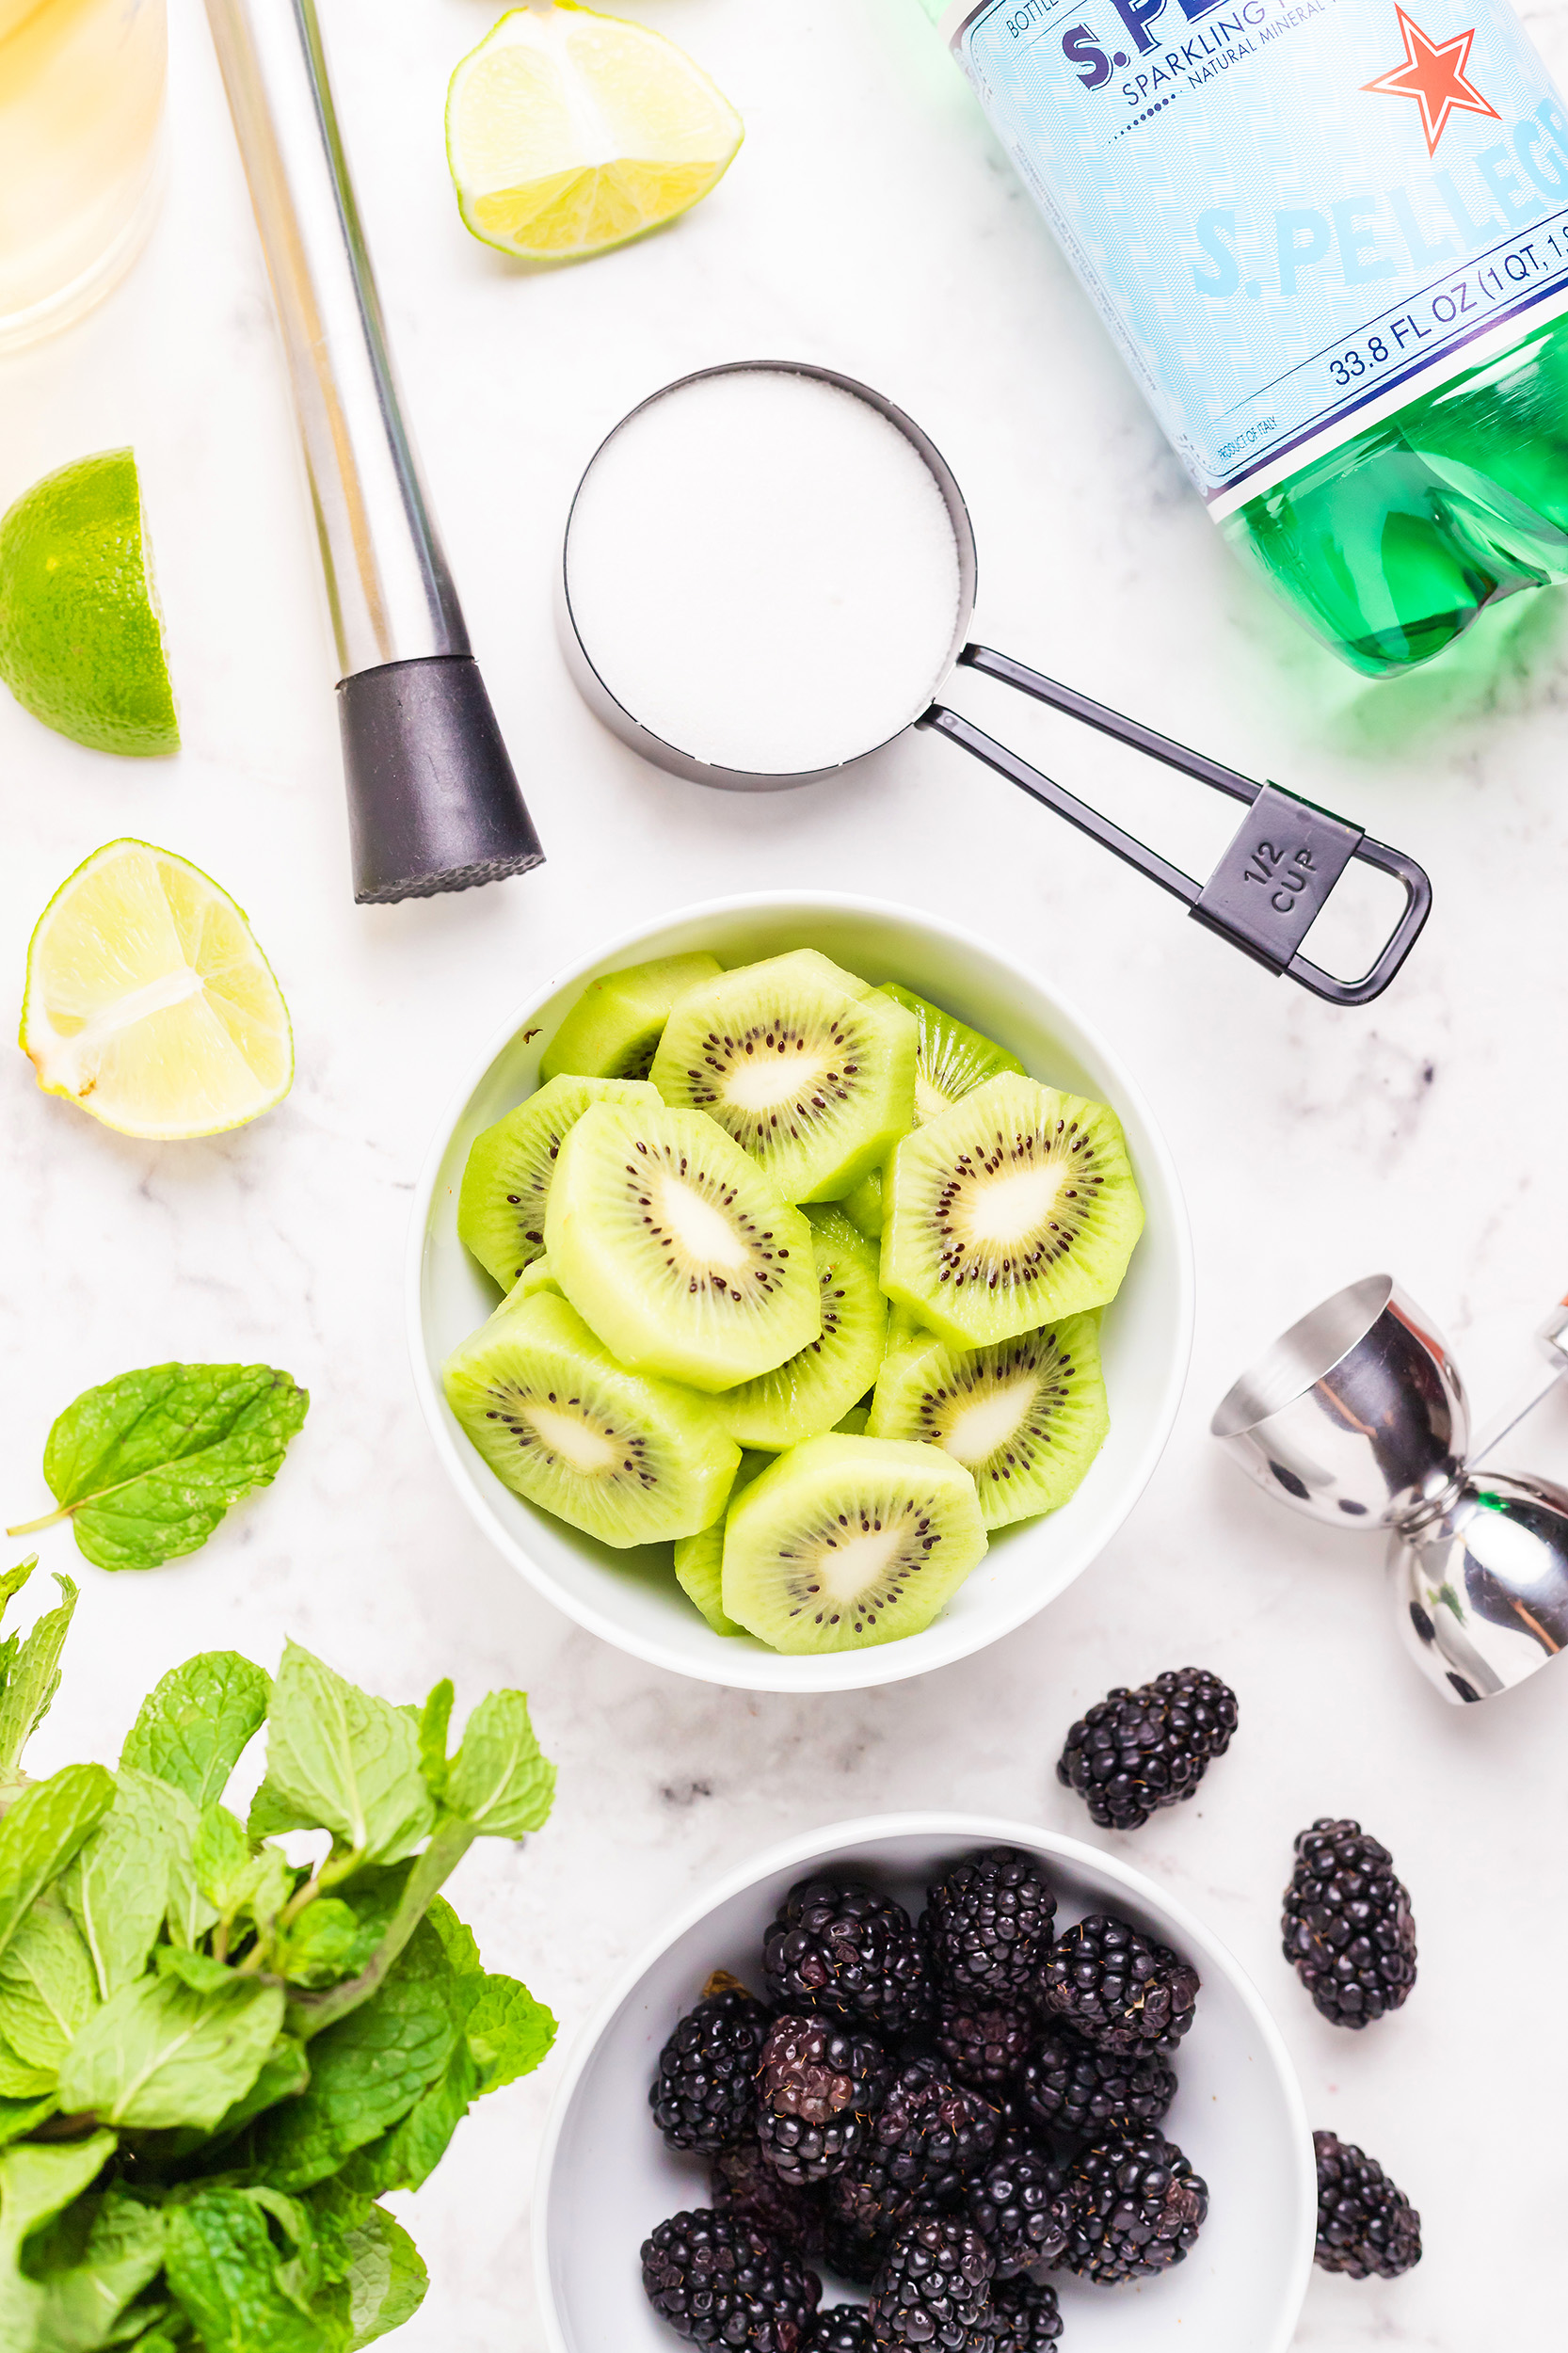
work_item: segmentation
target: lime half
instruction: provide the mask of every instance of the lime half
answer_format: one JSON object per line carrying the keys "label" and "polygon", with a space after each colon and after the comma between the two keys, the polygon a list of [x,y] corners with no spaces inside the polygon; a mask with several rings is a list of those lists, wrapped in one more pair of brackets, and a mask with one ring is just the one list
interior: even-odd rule
{"label": "lime half", "polygon": [[112,1128],[136,1136],[165,1140],[207,1134],[243,1125],[278,1103],[293,1081],[293,1043],[286,1006],[268,964],[235,902],[199,869],[170,853],[128,838],[103,846],[69,877],[44,910],[29,946],[20,1040],[45,1090],[66,1096]]}
{"label": "lime half", "polygon": [[452,75],[447,106],[447,154],[463,220],[475,236],[512,254],[535,260],[580,259],[609,249],[672,220],[703,198],[725,173],[744,137],[742,120],[715,86],[674,42],[647,28],[562,0],[545,14],[524,7],[504,15]]}
{"label": "lime half", "polygon": [[134,452],[123,448],[81,459],[40,480],[0,518],[0,678],[23,705],[53,728],[92,748],[138,756],[168,754],[179,748],[179,731],[143,526],[139,483]]}

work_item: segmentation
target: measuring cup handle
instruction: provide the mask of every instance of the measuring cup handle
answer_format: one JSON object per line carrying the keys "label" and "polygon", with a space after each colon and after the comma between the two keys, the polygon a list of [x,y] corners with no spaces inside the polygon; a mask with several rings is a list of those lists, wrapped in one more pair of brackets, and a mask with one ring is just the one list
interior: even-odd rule
{"label": "measuring cup handle", "polygon": [[[1201,884],[958,713],[935,704],[918,724],[943,734],[1185,904],[1190,915],[1276,975],[1284,974],[1326,1000],[1346,1006],[1365,1004],[1383,993],[1399,971],[1432,911],[1432,886],[1423,870],[1407,855],[1368,839],[1360,829],[1272,783],[1260,784],[992,649],[970,644],[958,661],[1248,805],[1250,813],[1207,883]],[[1357,982],[1341,982],[1299,953],[1304,936],[1349,864],[1359,859],[1392,874],[1405,888],[1405,910],[1370,969]]]}

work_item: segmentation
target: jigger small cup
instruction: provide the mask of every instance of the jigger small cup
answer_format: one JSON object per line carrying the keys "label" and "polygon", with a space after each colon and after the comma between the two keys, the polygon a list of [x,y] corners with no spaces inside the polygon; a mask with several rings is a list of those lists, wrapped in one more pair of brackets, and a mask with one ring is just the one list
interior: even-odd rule
{"label": "jigger small cup", "polygon": [[1259,1485],[1325,1525],[1387,1529],[1395,1609],[1406,1646],[1446,1698],[1462,1705],[1493,1697],[1527,1679],[1568,1645],[1568,1491],[1541,1480],[1466,1470],[1471,1423],[1461,1374],[1436,1327],[1388,1275],[1376,1275],[1346,1288],[1298,1322],[1233,1386],[1213,1416],[1211,1431]]}

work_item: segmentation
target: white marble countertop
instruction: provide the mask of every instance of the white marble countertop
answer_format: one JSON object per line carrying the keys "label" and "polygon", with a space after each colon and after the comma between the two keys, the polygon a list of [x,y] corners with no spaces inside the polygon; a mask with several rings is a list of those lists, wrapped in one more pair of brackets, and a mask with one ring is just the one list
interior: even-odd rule
{"label": "white marble countertop", "polygon": [[[1486,1709],[1449,1709],[1396,1651],[1372,1543],[1295,1526],[1245,1485],[1204,1434],[1214,1400],[1258,1345],[1341,1280],[1387,1265],[1448,1329],[1484,1410],[1526,1372],[1531,1326],[1564,1284],[1561,878],[1568,602],[1521,599],[1433,671],[1369,689],[1312,645],[1228,557],[912,0],[625,0],[699,56],[746,116],[750,139],[723,188],[673,232],[574,271],[527,275],[468,238],[454,209],[440,142],[445,75],[490,20],[475,0],[325,0],[342,110],[408,393],[474,637],[551,858],[536,875],[480,893],[372,912],[350,904],[325,607],[262,263],[200,8],[174,0],[173,184],[151,250],[105,309],[69,335],[0,366],[0,506],[52,466],[128,440],[141,464],[186,746],[172,764],[118,763],[58,740],[0,696],[0,976],[17,1004],[29,927],[57,882],[101,840],[132,831],[189,855],[247,905],[294,1011],[299,1077],[282,1109],[235,1136],[159,1149],[122,1140],[38,1092],[21,1055],[0,1056],[0,1496],[11,1519],[45,1507],[38,1460],[51,1416],[89,1383],[161,1358],[261,1358],[291,1368],[315,1401],[282,1477],[193,1560],[141,1577],[100,1575],[56,1532],[42,1561],[84,1585],[66,1681],[37,1757],[112,1756],[142,1690],[193,1647],[233,1644],[272,1664],[286,1631],[399,1699],[450,1670],[467,1702],[499,1680],[526,1684],[562,1779],[554,1822],[524,1850],[479,1849],[456,1885],[490,1962],[525,1977],[573,2033],[632,1953],[715,1874],[789,1831],[887,1808],[966,1803],[1096,1835],[1050,1770],[1067,1723],[1110,1684],[1197,1661],[1238,1688],[1244,1727],[1196,1802],[1114,1844],[1200,1911],[1255,1974],[1296,2057],[1311,2114],[1381,2156],[1424,2212],[1426,2261],[1400,2284],[1314,2280],[1298,2342],[1307,2347],[1492,2345],[1502,2312],[1520,2353],[1560,2343],[1559,2112],[1568,2066],[1547,2025],[1568,1910],[1560,1830],[1568,1802],[1567,1684],[1552,1673]],[[1005,1645],[928,1679],[810,1704],[727,1692],[648,1672],[555,1616],[492,1555],[442,1480],[416,1412],[403,1350],[401,1283],[410,1188],[456,1075],[514,1000],[600,938],[690,901],[754,886],[837,885],[938,909],[996,937],[1086,1005],[1140,1072],[1184,1169],[1198,1249],[1200,1324],[1188,1401],[1161,1469],[1114,1545],[1066,1598]],[[811,357],[876,382],[925,423],[965,482],[982,543],[984,635],[1254,774],[1271,774],[1421,856],[1438,891],[1433,923],[1398,987],[1372,1010],[1337,1013],[1254,970],[1095,849],[932,738],[910,738],[834,790],[727,800],[651,773],[598,730],[565,679],[549,624],[551,566],[571,484],[603,431],[641,395],[693,365],[759,354]],[[533,2163],[554,2070],[482,2105],[412,2209],[434,2283],[408,2352],[539,2353],[527,2237]],[[1293,1833],[1319,1813],[1356,1813],[1390,1846],[1416,1898],[1422,1979],[1406,2011],[1359,2039],[1321,2025],[1278,1955],[1277,1914]],[[974,680],[959,696],[1206,872],[1229,820],[1199,788],[1149,776]],[[1539,1469],[1568,1464],[1568,1419],[1544,1415],[1525,1451]],[[1559,72],[1568,71],[1568,4],[1527,11]]]}

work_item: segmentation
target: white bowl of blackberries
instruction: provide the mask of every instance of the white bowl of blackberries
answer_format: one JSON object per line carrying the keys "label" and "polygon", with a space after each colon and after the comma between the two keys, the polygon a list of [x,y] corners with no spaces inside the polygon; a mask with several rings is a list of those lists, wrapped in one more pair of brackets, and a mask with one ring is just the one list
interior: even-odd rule
{"label": "white bowl of blackberries", "polygon": [[539,2215],[542,2302],[555,2353],[674,2353],[674,2342],[759,2353],[1283,2353],[1294,2332],[1312,2262],[1318,2212],[1313,2147],[1299,2090],[1276,2029],[1241,1969],[1197,1919],[1121,1860],[1055,1833],[984,1817],[918,1816],[840,1826],[792,1843],[705,1899],[611,2001],[563,2085],[546,2153]]}

